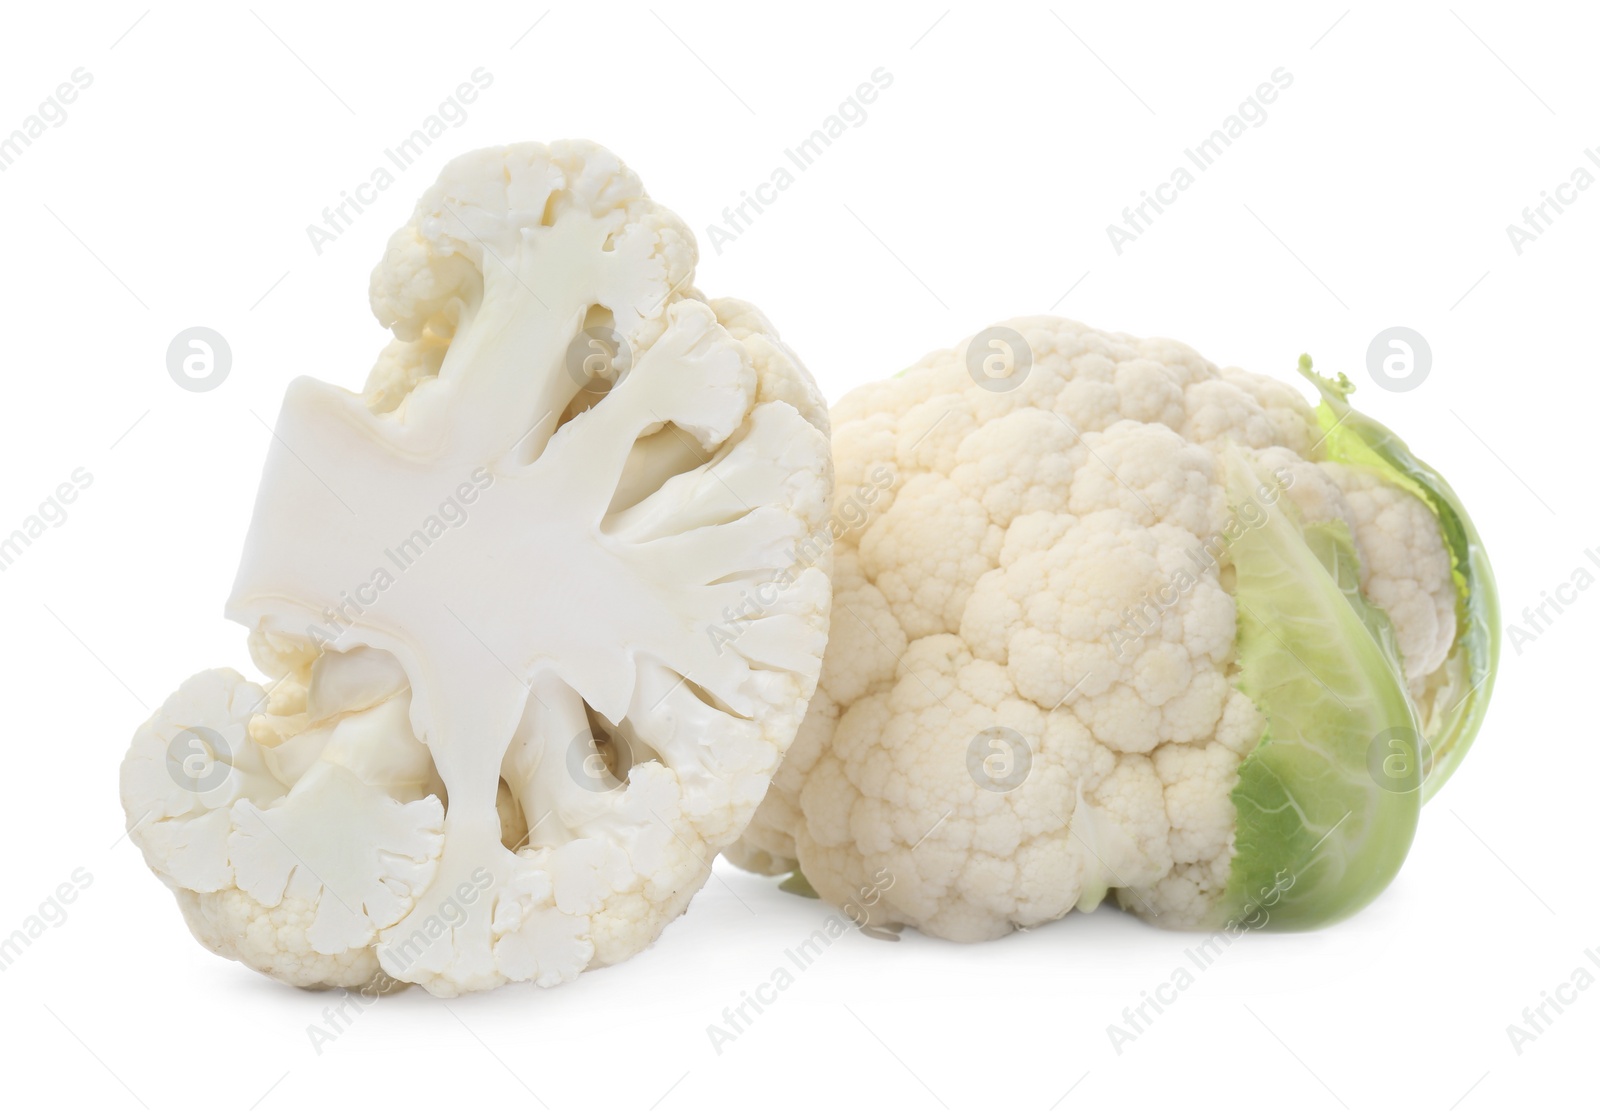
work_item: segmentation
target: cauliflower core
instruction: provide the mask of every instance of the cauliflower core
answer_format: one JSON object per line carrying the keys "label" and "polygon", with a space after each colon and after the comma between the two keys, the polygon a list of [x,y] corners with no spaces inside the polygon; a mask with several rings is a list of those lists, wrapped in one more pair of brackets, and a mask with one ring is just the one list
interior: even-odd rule
{"label": "cauliflower core", "polygon": [[526,978],[548,986],[645,948],[707,878],[714,853],[742,832],[793,735],[818,675],[831,603],[827,570],[796,561],[797,549],[823,527],[831,484],[825,411],[808,375],[755,309],[734,301],[705,302],[692,287],[694,238],[611,153],[583,142],[478,151],[451,162],[392,241],[372,280],[372,307],[393,333],[361,396],[303,377],[288,388],[228,612],[252,630],[252,657],[273,682],[264,689],[222,669],[191,678],[138,733],[123,769],[123,798],[133,836],[207,947],[297,985],[363,985],[385,973],[445,996]]}
{"label": "cauliflower core", "polygon": [[[960,941],[991,938],[1095,906],[1110,889],[1124,906],[1166,926],[1208,926],[1279,900],[1226,898],[1237,855],[1270,888],[1279,856],[1303,895],[1323,880],[1361,904],[1392,875],[1408,845],[1420,800],[1415,728],[1429,722],[1457,637],[1458,586],[1438,517],[1420,496],[1371,467],[1333,462],[1318,417],[1288,385],[1234,368],[1219,369],[1180,343],[1107,333],[1051,317],[1017,320],[844,397],[832,412],[838,495],[882,491],[868,518],[836,543],[834,621],[820,684],[796,742],[752,826],[729,856],[755,871],[798,869],[825,901],[860,906],[863,886],[893,877],[870,916]],[[1408,737],[1395,756],[1400,778],[1379,789],[1366,771],[1368,739]],[[1242,841],[1235,787],[1246,774],[1252,816],[1272,820]],[[992,370],[993,336],[1011,333],[1002,374]],[[1246,648],[1262,650],[1254,680],[1246,673]],[[1251,595],[1239,585],[1248,555]]]}

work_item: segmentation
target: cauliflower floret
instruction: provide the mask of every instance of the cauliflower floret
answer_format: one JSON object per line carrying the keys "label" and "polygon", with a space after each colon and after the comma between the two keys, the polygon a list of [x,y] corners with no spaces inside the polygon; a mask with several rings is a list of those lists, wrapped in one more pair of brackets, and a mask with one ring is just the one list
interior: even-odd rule
{"label": "cauliflower floret", "polygon": [[[1021,383],[1002,393],[978,383],[966,345],[933,353],[897,377],[850,392],[834,409],[836,471],[841,487],[881,470],[896,481],[868,524],[837,541],[835,615],[821,682],[791,756],[733,857],[749,868],[799,868],[823,898],[839,906],[892,875],[872,916],[962,941],[993,937],[1097,904],[1109,888],[1129,908],[1160,924],[1195,926],[1213,916],[1235,856],[1235,790],[1242,762],[1264,737],[1267,716],[1241,690],[1232,543],[1281,506],[1303,522],[1344,525],[1360,553],[1360,590],[1389,615],[1413,694],[1419,697],[1456,637],[1451,562],[1436,518],[1422,502],[1373,473],[1329,461],[1316,415],[1290,386],[1237,369],[1218,369],[1181,343],[1102,332],[1062,319],[1033,318],[1002,325],[1024,337],[1033,364]],[[1264,482],[1242,505],[1230,486],[1223,457],[1245,452]]]}
{"label": "cauliflower floret", "polygon": [[1456,636],[1456,589],[1452,581],[1450,557],[1439,545],[1439,524],[1430,509],[1414,496],[1386,483],[1369,471],[1330,462],[1322,468],[1342,493],[1362,565],[1362,592],[1393,621],[1411,693],[1421,701],[1430,675],[1444,663]]}
{"label": "cauliflower floret", "polygon": [[363,988],[383,974],[374,947],[369,945],[332,954],[318,952],[311,946],[306,931],[315,916],[315,904],[306,899],[288,899],[275,906],[263,905],[241,890],[201,893],[180,888],[175,891],[183,917],[197,940],[217,955],[238,961],[266,975],[303,988]]}
{"label": "cauliflower floret", "polygon": [[[194,933],[211,950],[292,982],[302,973],[320,985],[367,981],[376,975],[375,929],[402,918],[430,880],[439,848],[442,786],[425,747],[410,734],[407,683],[393,659],[371,650],[327,654],[309,664],[279,658],[302,671],[279,681],[272,697],[230,670],[212,670],[189,679],[140,729],[123,767],[123,791],[131,835],[152,868],[175,890]],[[265,638],[255,644],[264,651],[274,648]],[[341,848],[358,857],[339,859]]]}

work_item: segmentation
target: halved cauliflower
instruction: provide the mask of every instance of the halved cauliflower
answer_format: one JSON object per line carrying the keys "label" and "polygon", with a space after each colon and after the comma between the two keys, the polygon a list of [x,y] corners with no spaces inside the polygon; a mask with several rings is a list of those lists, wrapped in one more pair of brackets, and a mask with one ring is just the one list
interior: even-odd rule
{"label": "halved cauliflower", "polygon": [[705,302],[693,288],[694,238],[610,152],[581,141],[477,151],[448,163],[372,276],[373,311],[394,333],[360,395],[303,377],[287,389],[227,614],[248,627],[265,689],[222,669],[191,678],[138,733],[123,768],[122,793],[132,835],[207,947],[293,984],[360,986],[387,975],[445,996],[527,978],[547,986],[644,949],[707,878],[715,853],[742,832],[793,736],[818,675],[831,604],[826,555],[816,556],[831,487],[826,413],[808,374],[755,308],[735,301]]}
{"label": "halved cauliflower", "polygon": [[799,881],[839,907],[873,896],[872,925],[903,923],[955,941],[991,938],[1097,905],[1106,894],[1164,926],[1321,925],[1363,906],[1391,879],[1408,849],[1421,802],[1455,765],[1482,716],[1497,634],[1492,580],[1481,547],[1448,487],[1386,431],[1344,405],[1349,385],[1311,376],[1326,398],[1319,415],[1290,386],[1235,368],[1219,369],[1180,343],[1102,332],[1063,319],[1029,318],[1001,325],[844,397],[832,412],[838,494],[877,493],[871,516],[836,543],[834,620],[820,685],[797,740],[754,822],[729,857],[754,871],[800,870]]}

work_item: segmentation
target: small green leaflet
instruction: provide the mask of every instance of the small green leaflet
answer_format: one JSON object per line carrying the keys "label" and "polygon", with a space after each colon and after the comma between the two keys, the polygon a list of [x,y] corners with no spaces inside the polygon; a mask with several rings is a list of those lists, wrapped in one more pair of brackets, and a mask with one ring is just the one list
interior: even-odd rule
{"label": "small green leaflet", "polygon": [[780,890],[806,898],[816,899],[820,897],[801,871],[797,869],[793,872],[778,885]]}

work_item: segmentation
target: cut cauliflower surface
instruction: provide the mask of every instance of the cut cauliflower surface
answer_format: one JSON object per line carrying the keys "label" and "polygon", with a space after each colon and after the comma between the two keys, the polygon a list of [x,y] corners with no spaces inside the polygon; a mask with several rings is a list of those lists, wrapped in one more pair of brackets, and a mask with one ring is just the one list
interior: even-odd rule
{"label": "cut cauliflower surface", "polygon": [[[1014,321],[845,396],[833,410],[837,495],[881,489],[869,518],[836,542],[834,620],[819,687],[793,749],[747,834],[727,854],[746,868],[769,873],[797,868],[825,901],[859,904],[862,886],[893,877],[869,915],[874,924],[905,923],[949,940],[983,940],[1095,906],[1110,889],[1123,905],[1164,926],[1206,927],[1278,904],[1285,880],[1298,881],[1304,907],[1285,924],[1317,924],[1365,903],[1392,875],[1410,842],[1424,758],[1399,752],[1400,779],[1378,789],[1366,772],[1369,738],[1416,739],[1457,643],[1458,596],[1451,550],[1429,503],[1369,464],[1331,461],[1328,426],[1291,386],[1235,368],[1219,369],[1180,343],[1097,331],[1072,321],[1041,317]],[[1008,330],[1013,340],[1011,387],[987,381],[985,344]],[[1321,647],[1355,651],[1318,668],[1343,695],[1296,692]],[[1313,596],[1276,574],[1301,563]],[[1247,800],[1249,832],[1241,821],[1236,786]],[[1244,651],[1263,651],[1249,674]]]}
{"label": "cut cauliflower surface", "polygon": [[693,287],[694,237],[611,152],[582,141],[475,151],[450,162],[390,244],[372,279],[372,309],[393,333],[360,394],[301,377],[287,389],[227,614],[246,626],[265,688],[224,669],[190,678],[137,733],[121,772],[129,832],[206,947],[297,986],[362,986],[389,977],[447,996],[525,979],[545,987],[641,951],[687,906],[719,850],[741,835],[797,729],[818,674],[831,610],[827,555],[814,556],[832,492],[826,407],[805,369],[755,308],[735,300],[705,301]]}

